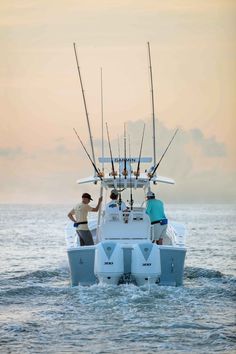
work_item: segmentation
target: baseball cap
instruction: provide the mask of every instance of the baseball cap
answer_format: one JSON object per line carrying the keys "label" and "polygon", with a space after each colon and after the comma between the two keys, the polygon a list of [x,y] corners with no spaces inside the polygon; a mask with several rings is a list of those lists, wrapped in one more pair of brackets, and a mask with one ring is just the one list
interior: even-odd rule
{"label": "baseball cap", "polygon": [[153,192],[149,191],[148,191],[146,195],[146,197],[150,197],[148,198],[152,197],[155,197],[155,194]]}
{"label": "baseball cap", "polygon": [[118,195],[118,191],[116,189],[112,189],[111,192],[111,194],[113,194],[117,196]]}
{"label": "baseball cap", "polygon": [[83,193],[82,198],[89,198],[87,199],[94,200],[90,197],[92,196],[88,193]]}

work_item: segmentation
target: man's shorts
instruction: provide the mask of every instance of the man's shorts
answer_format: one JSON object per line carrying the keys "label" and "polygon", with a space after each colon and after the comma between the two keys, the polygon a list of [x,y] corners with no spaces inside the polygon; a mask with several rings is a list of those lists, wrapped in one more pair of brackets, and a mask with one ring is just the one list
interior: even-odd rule
{"label": "man's shorts", "polygon": [[81,246],[94,245],[94,243],[92,235],[90,231],[91,230],[77,230],[77,232],[79,236],[80,240],[80,244]]}
{"label": "man's shorts", "polygon": [[168,226],[167,224],[163,225],[159,224],[161,223],[157,223],[153,225],[154,229],[153,231],[154,231],[153,239],[151,240],[158,240],[162,238],[163,239],[166,234],[167,226]]}

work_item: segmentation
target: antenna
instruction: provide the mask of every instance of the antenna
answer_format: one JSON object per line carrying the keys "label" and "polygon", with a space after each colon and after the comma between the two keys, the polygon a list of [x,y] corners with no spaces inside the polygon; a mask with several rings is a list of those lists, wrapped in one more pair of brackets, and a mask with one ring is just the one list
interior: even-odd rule
{"label": "antenna", "polygon": [[81,89],[83,98],[84,105],[87,122],[90,139],[90,143],[92,152],[92,156],[94,164],[96,163],[94,151],[93,141],[91,131],[89,119],[87,107],[84,90],[82,80],[79,64],[78,59],[76,47],[76,45],[77,44],[73,43],[75,55],[78,72],[79,76]]}
{"label": "antenna", "polygon": [[150,75],[151,93],[152,111],[152,119],[153,137],[153,159],[154,167],[156,164],[156,150],[155,133],[155,113],[154,100],[153,85],[152,68],[151,59],[150,46],[149,42],[147,42],[148,50],[149,65]]}

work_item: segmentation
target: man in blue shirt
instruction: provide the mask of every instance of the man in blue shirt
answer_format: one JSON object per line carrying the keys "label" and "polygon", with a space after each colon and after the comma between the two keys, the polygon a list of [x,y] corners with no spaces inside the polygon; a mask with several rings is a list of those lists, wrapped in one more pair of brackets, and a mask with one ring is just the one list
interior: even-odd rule
{"label": "man in blue shirt", "polygon": [[152,239],[153,243],[158,243],[156,244],[162,245],[163,243],[163,239],[166,234],[167,227],[168,221],[165,215],[163,202],[161,200],[155,199],[155,195],[153,192],[149,191],[146,196],[147,197],[146,212],[149,215],[151,223],[152,224],[154,229],[153,232],[153,237]]}

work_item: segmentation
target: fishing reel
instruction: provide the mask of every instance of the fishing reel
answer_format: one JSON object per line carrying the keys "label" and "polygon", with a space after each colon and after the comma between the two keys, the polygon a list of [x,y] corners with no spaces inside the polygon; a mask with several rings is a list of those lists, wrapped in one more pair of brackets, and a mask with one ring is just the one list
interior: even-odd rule
{"label": "fishing reel", "polygon": [[117,175],[117,171],[113,171],[109,173],[109,177],[110,176],[116,177]]}
{"label": "fishing reel", "polygon": [[102,178],[100,177],[104,177],[104,172],[100,171],[97,173],[97,177]]}
{"label": "fishing reel", "polygon": [[128,176],[128,172],[127,169],[124,169],[122,173],[123,176]]}

